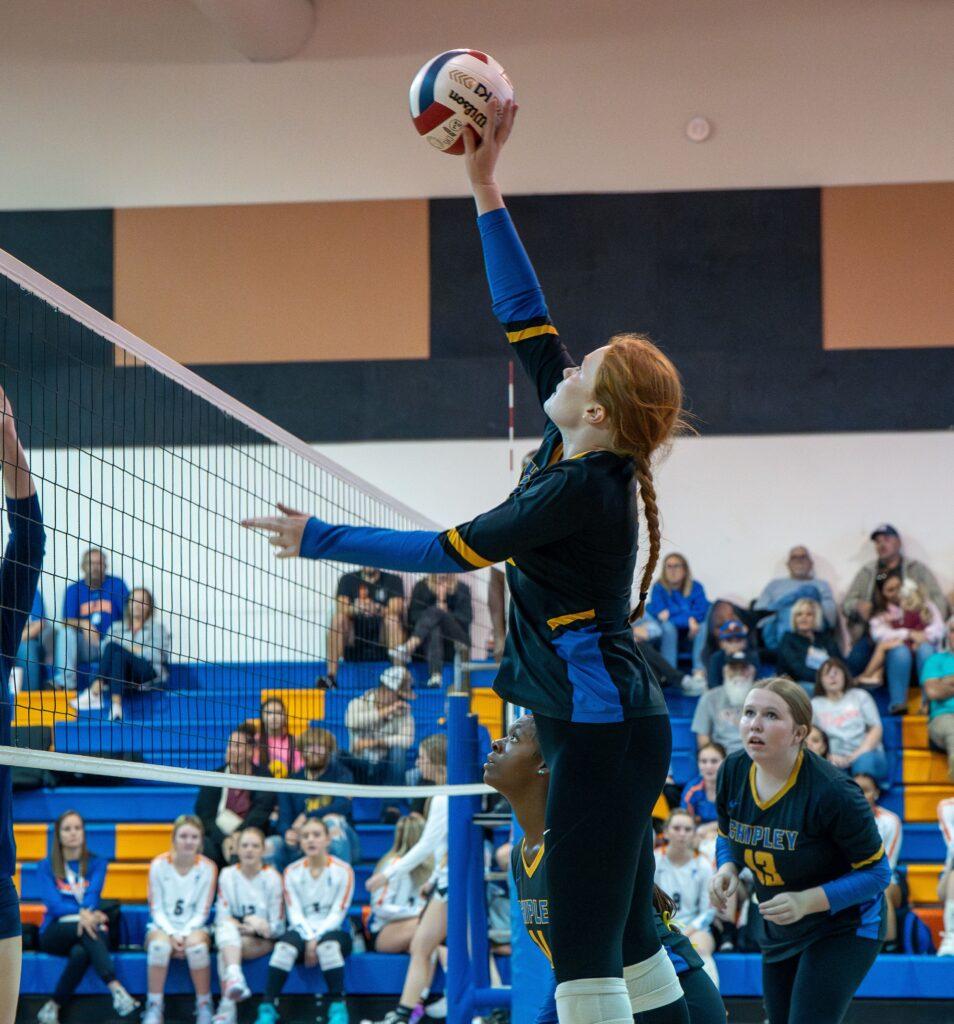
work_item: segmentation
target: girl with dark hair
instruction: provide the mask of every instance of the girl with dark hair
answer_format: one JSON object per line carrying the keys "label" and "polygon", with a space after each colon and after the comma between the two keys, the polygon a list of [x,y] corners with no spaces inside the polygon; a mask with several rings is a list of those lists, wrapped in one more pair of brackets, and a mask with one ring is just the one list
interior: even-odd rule
{"label": "girl with dark hair", "polygon": [[297,747],[295,737],[289,732],[287,707],[280,697],[273,696],[266,699],[261,706],[257,750],[252,762],[257,766],[264,766],[273,777],[284,778],[301,770],[304,766],[304,759]]}
{"label": "girl with dark hair", "polygon": [[[548,882],[554,900],[550,924],[561,1024],[630,1024],[634,1004],[647,1024],[685,1024],[688,1012],[674,971],[660,944],[652,909],[653,873],[651,812],[666,781],[671,751],[671,731],[661,690],[637,650],[630,624],[642,616],[660,549],[659,515],[652,472],[653,460],[682,425],[682,384],[673,363],[644,335],[619,334],[575,363],[558,337],[535,274],[512,223],[493,175],[499,154],[513,127],[516,107],[491,101],[490,125],[481,142],[465,130],[465,163],[475,201],[495,312],[533,384],[547,418],[542,444],[511,495],[501,505],[453,529],[437,532],[335,526],[280,505],[280,516],[246,520],[245,525],[267,531],[280,557],[304,556],[421,572],[465,572],[505,561],[512,601],[506,647],[494,688],[501,697],[534,711],[540,744],[551,774],[547,815],[549,831]],[[637,564],[638,496],[642,499],[649,542],[636,611],[631,614],[630,595]],[[582,875],[578,868],[599,848],[602,870]]]}
{"label": "girl with dark hair", "polygon": [[764,924],[762,979],[765,1004],[770,1024],[841,1024],[853,997],[881,948],[885,925],[884,891],[891,877],[882,841],[866,799],[850,777],[803,747],[812,723],[812,706],[802,687],[787,678],[757,680],[746,699],[740,726],[743,749],[727,757],[719,776],[718,795],[720,836],[717,845],[718,870],[709,890],[718,909],[735,893],[742,868],[749,868]]}
{"label": "girl with dark hair", "polygon": [[46,911],[40,932],[39,947],[43,953],[66,958],[66,964],[50,999],[43,1006],[36,1017],[41,1024],[58,1024],[60,1014],[69,1004],[90,964],[110,991],[114,1010],[121,1017],[127,1017],[140,1005],[117,979],[106,939],[108,934],[107,916],[99,907],[108,864],[104,859],[90,853],[86,841],[84,820],[76,811],[68,810],[59,816],[54,825],[51,855],[38,864],[38,876],[41,901],[46,905]]}

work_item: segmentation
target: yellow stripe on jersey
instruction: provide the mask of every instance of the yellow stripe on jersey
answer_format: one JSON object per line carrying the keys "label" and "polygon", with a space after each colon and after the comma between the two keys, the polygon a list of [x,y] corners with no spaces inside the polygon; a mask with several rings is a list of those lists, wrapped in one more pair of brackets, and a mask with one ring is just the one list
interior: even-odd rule
{"label": "yellow stripe on jersey", "polygon": [[548,619],[547,624],[553,631],[562,626],[568,625],[574,622],[587,620],[595,618],[595,608],[583,611],[564,615]]}
{"label": "yellow stripe on jersey", "polygon": [[524,870],[528,877],[532,877],[542,860],[545,850],[545,843],[541,843],[535,856],[531,863],[527,863],[525,850],[526,846],[525,838],[521,838],[521,857]]}
{"label": "yellow stripe on jersey", "polygon": [[478,554],[465,542],[456,528],[447,531],[446,537],[448,541],[461,557],[475,568],[483,568],[491,566],[495,563],[485,559]]}
{"label": "yellow stripe on jersey", "polygon": [[534,326],[515,331],[507,332],[507,338],[509,343],[513,344],[546,334],[558,335],[558,331],[554,325],[548,323]]}
{"label": "yellow stripe on jersey", "polygon": [[866,859],[856,863],[852,863],[851,867],[856,870],[867,866],[880,860],[884,853],[883,843],[872,856]]}
{"label": "yellow stripe on jersey", "polygon": [[763,811],[769,809],[779,801],[792,789],[796,782],[804,759],[804,750],[800,750],[788,780],[771,798],[764,802],[759,798],[756,780],[756,766],[753,762],[750,768],[749,778],[751,793],[754,801],[758,808]]}
{"label": "yellow stripe on jersey", "polygon": [[553,960],[552,952],[542,932],[538,932],[539,945],[552,966]]}

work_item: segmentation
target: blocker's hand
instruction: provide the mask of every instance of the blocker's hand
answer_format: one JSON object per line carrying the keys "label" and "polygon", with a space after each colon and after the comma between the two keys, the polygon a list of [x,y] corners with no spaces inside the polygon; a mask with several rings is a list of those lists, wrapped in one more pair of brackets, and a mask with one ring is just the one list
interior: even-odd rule
{"label": "blocker's hand", "polygon": [[759,911],[766,920],[778,925],[788,925],[798,922],[811,910],[803,892],[786,892],[777,895],[759,905]]}
{"label": "blocker's hand", "polygon": [[463,136],[465,151],[465,165],[469,179],[472,185],[477,187],[494,183],[496,164],[501,150],[511,134],[518,107],[513,101],[507,100],[501,110],[496,97],[488,103],[487,113],[488,121],[482,140],[470,126],[464,129]]}
{"label": "blocker's hand", "polygon": [[277,549],[276,554],[278,558],[291,558],[299,555],[304,531],[310,517],[307,513],[294,510],[280,502],[276,506],[283,515],[256,517],[242,520],[241,525],[246,528],[258,530],[269,535],[269,543]]}

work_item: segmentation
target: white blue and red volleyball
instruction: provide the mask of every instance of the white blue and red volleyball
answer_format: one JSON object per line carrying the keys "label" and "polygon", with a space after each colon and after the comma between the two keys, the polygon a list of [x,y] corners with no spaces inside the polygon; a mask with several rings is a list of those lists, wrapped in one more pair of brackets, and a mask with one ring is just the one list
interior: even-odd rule
{"label": "white blue and red volleyball", "polygon": [[495,97],[500,107],[508,100],[513,100],[513,87],[503,67],[485,52],[468,49],[455,49],[440,54],[425,63],[415,76],[410,88],[410,107],[412,120],[418,132],[436,149],[456,156],[464,152],[462,133],[465,126],[470,125],[481,137],[488,120],[487,106]]}

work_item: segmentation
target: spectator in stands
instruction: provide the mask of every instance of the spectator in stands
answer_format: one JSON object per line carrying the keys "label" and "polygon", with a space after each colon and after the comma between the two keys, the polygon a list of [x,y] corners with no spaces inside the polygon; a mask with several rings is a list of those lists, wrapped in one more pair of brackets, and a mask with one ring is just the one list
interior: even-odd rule
{"label": "spectator in stands", "polygon": [[697,757],[698,775],[688,783],[682,795],[682,805],[692,816],[697,829],[697,834],[704,837],[717,832],[718,826],[718,818],[715,800],[716,796],[716,785],[719,768],[726,757],[726,750],[718,743],[710,741],[698,750]]}
{"label": "spectator in stands", "polygon": [[258,827],[247,827],[242,830],[238,844],[238,863],[223,870],[220,874],[215,912],[215,940],[218,951],[218,971],[222,995],[212,1024],[234,1024],[236,1017],[236,1003],[246,999],[252,994],[242,971],[242,961],[256,959],[272,952],[276,940],[286,929],[281,875],[273,869],[264,865],[265,835]]}
{"label": "spectator in stands", "polygon": [[691,651],[693,668],[703,668],[702,651],[705,640],[704,624],[710,605],[702,585],[692,577],[687,560],[680,553],[671,553],[664,560],[661,573],[654,585],[646,609],[661,625],[660,649],[663,656],[672,664],[677,664],[680,647]]}
{"label": "spectator in stands", "polygon": [[82,578],[66,588],[62,610],[63,622],[55,632],[54,685],[60,688],[75,689],[77,680],[76,669],[79,664],[93,664],[99,661],[102,639],[109,630],[114,620],[120,619],[129,596],[129,589],[122,580],[107,573],[108,563],[105,555],[99,548],[91,548],[83,555],[81,564]]}
{"label": "spectator in stands", "polygon": [[696,734],[698,749],[702,748],[715,741],[729,754],[742,748],[739,726],[743,704],[755,680],[756,672],[753,660],[744,652],[737,652],[727,657],[723,672],[723,684],[708,691],[698,701],[690,729]]}
{"label": "spectator in stands", "polygon": [[888,764],[882,743],[883,729],[881,718],[873,698],[863,689],[857,687],[846,663],[841,658],[829,658],[818,668],[812,699],[814,722],[825,732],[829,747],[828,760],[836,766],[854,774],[866,774],[875,779],[880,788],[886,788],[888,781]]}
{"label": "spectator in stands", "polygon": [[350,734],[348,764],[357,782],[398,785],[404,781],[407,764],[407,751],[413,746],[415,729],[411,706],[414,696],[410,674],[403,666],[391,666],[382,673],[378,686],[349,701],[345,716],[345,724]]}
{"label": "spectator in stands", "polygon": [[271,776],[277,778],[286,778],[289,774],[301,771],[304,765],[304,761],[294,736],[290,733],[288,711],[283,699],[276,696],[270,696],[261,705],[257,743],[253,758],[255,764],[264,767]]}
{"label": "spectator in stands", "polygon": [[804,545],[797,545],[789,551],[787,563],[789,575],[771,580],[756,600],[755,606],[756,610],[771,613],[758,622],[764,645],[771,650],[777,649],[782,635],[790,628],[790,612],[793,604],[799,599],[808,598],[817,601],[821,605],[826,626],[832,630],[837,626],[838,613],[831,587],[826,581],[815,579],[813,560],[809,551]]}
{"label": "spectator in stands", "polygon": [[45,649],[44,645],[45,611],[41,590],[39,585],[35,591],[32,607],[26,623],[23,628],[19,646],[17,651],[13,676],[15,691],[34,692],[43,689]]}
{"label": "spectator in stands", "polygon": [[936,652],[944,638],[944,623],[939,608],[927,599],[919,585],[912,579],[902,580],[898,572],[889,572],[878,584],[876,609],[869,622],[871,639],[877,644],[876,653],[866,670],[866,681],[882,666],[878,665],[878,653],[883,653],[883,668],[887,681],[891,704],[890,713],[903,714],[906,710],[912,671],[915,667],[919,673],[930,656]]}
{"label": "spectator in stands", "polygon": [[54,826],[51,855],[38,864],[39,895],[46,909],[39,936],[39,948],[43,953],[66,958],[66,964],[50,999],[42,1006],[37,1018],[40,1024],[58,1024],[60,1012],[68,1006],[87,968],[91,965],[110,992],[114,1010],[121,1018],[130,1015],[139,1005],[116,978],[113,961],[107,945],[108,917],[99,907],[108,864],[105,860],[91,853],[87,847],[84,821],[77,812],[70,810],[60,815]]}
{"label": "spectator in stands", "polygon": [[666,660],[654,644],[661,635],[661,628],[652,616],[646,615],[631,626],[637,649],[662,688],[678,688],[688,696],[699,696],[706,689],[706,681],[704,677],[686,673]]}
{"label": "spectator in stands", "polygon": [[891,572],[899,574],[902,579],[912,579],[923,587],[928,599],[937,607],[943,616],[947,616],[947,603],[934,575],[922,562],[902,556],[902,540],[896,528],[886,523],[877,526],[870,536],[876,550],[877,558],[860,569],[850,585],[843,603],[843,609],[854,645],[848,662],[853,672],[861,674],[873,654],[874,644],[868,634],[868,623],[875,610],[878,585]]}
{"label": "spectator in stands", "polygon": [[[396,884],[397,876],[410,873],[431,858],[433,864],[432,891],[410,945],[410,960],[398,1006],[384,1017],[385,1024],[407,1024],[432,976],[434,955],[447,936],[448,840],[448,796],[436,795],[430,799],[427,809],[425,829],[416,844],[402,856],[371,876],[366,886],[373,894],[387,885]],[[436,733],[422,740],[419,747],[418,766],[422,777],[437,785],[445,785],[447,776],[447,733]]]}
{"label": "spectator in stands", "polygon": [[738,619],[730,618],[719,626],[716,633],[719,649],[713,652],[708,659],[707,678],[709,688],[721,685],[726,657],[739,651],[747,653],[755,666],[757,676],[761,666],[757,654],[750,646],[751,639],[748,627]]}
{"label": "spectator in stands", "polygon": [[216,891],[217,870],[214,864],[200,853],[204,839],[202,822],[195,815],[180,815],[173,824],[171,850],[154,858],[149,869],[149,904],[150,918],[144,943],[147,955],[147,1003],[141,1024],[163,1024],[164,991],[171,958],[186,960],[196,994],[196,1024],[211,1024],[212,1017],[209,916]]}
{"label": "spectator in stands", "polygon": [[277,942],[270,958],[265,989],[255,1024],[276,1024],[278,998],[295,963],[300,961],[306,967],[320,967],[327,993],[315,997],[320,1019],[330,1024],[348,1024],[349,1019],[344,994],[345,964],[352,950],[351,930],[348,919],[354,888],[354,875],[351,866],[328,855],[329,838],[326,826],[319,818],[309,818],[300,830],[302,857],[284,871],[287,929]]}
{"label": "spectator in stands", "polygon": [[[950,780],[954,783],[954,615],[947,623],[946,639],[943,650],[930,656],[921,670],[920,678],[924,696],[929,703],[928,735],[932,744],[947,755],[948,763],[948,773]],[[954,944],[954,926],[950,930],[952,946]]]}
{"label": "spectator in stands", "polygon": [[[700,655],[701,674],[706,678],[708,665],[713,653],[721,649],[718,634],[721,627],[730,620],[738,620],[751,629],[751,612],[725,599],[716,599],[711,605],[704,626],[705,639],[702,644]],[[749,648],[753,647],[751,635],[749,641]]]}
{"label": "spectator in stands", "polygon": [[[265,831],[275,801],[273,793],[224,786],[200,788],[195,805],[195,814],[203,827],[205,856],[220,866],[230,862],[237,852],[239,834],[243,828],[254,827]],[[256,743],[256,731],[247,723],[242,723],[230,735],[226,751],[226,763],[215,770],[227,775],[270,777],[267,770],[253,764],[253,753]]]}
{"label": "spectator in stands", "polygon": [[[300,829],[308,818],[323,817],[330,833],[333,824],[337,834],[329,843],[330,854],[348,863],[354,863],[352,848],[357,838],[348,821],[352,812],[352,801],[348,797],[323,794],[312,795],[292,791],[279,793],[277,835],[270,838],[270,857],[278,870],[283,870],[289,864],[300,857]],[[304,767],[289,778],[318,782],[354,783],[354,775],[337,757],[337,742],[333,734],[323,728],[311,727],[299,739],[298,744],[304,759]]]}
{"label": "spectator in stands", "polygon": [[800,683],[814,685],[818,669],[829,658],[840,657],[840,652],[830,629],[826,627],[821,605],[813,599],[803,598],[796,601],[791,608],[791,629],[782,635],[778,649],[778,672]]}
{"label": "spectator in stands", "polygon": [[154,604],[151,592],[145,588],[134,589],[126,602],[122,620],[114,621],[104,640],[96,678],[88,689],[71,701],[71,705],[79,710],[96,710],[102,707],[105,695],[110,697],[109,719],[121,720],[123,716],[122,696],[124,688],[144,692],[168,679],[168,663],[171,652],[171,634],[154,616]]}
{"label": "spectator in stands", "polygon": [[[369,949],[381,953],[407,953],[425,904],[421,892],[433,870],[432,858],[426,858],[409,872],[403,872],[388,879],[372,898],[370,919],[368,925]],[[423,833],[425,820],[419,813],[401,816],[396,824],[392,846],[380,859],[375,868],[375,874],[382,873],[392,864],[397,862],[418,843]]]}
{"label": "spectator in stands", "polygon": [[808,749],[827,761],[830,751],[830,744],[826,733],[817,725],[813,725],[804,743]]}
{"label": "spectator in stands", "polygon": [[453,661],[455,644],[464,645],[469,651],[471,622],[473,617],[470,588],[454,574],[431,574],[418,581],[412,590],[408,608],[408,626],[410,633],[408,640],[391,651],[392,660],[404,665],[412,657],[420,657],[422,650],[427,662],[429,675],[428,686],[440,686],[442,682],[442,666]]}
{"label": "spectator in stands", "polygon": [[903,901],[903,892],[897,869],[903,838],[903,830],[901,820],[897,815],[877,803],[881,796],[879,785],[875,778],[864,772],[855,772],[853,776],[871,807],[891,870],[891,880],[886,892],[886,929],[884,939],[886,946],[890,948],[897,940],[897,911],[901,908]]}
{"label": "spectator in stands", "polygon": [[399,576],[370,567],[364,567],[358,571],[347,573],[339,579],[336,596],[336,607],[327,636],[327,666],[325,675],[318,680],[319,687],[332,688],[337,685],[337,674],[339,661],[387,661],[389,651],[399,646],[404,640],[403,624],[405,613],[403,582]]}
{"label": "spectator in stands", "polygon": [[713,958],[715,943],[711,930],[715,912],[709,900],[709,884],[713,874],[712,862],[697,854],[694,848],[695,828],[692,813],[682,808],[677,808],[668,815],[664,828],[665,846],[655,852],[655,884],[671,897],[677,907],[674,922],[690,940],[702,959],[707,974],[718,986],[718,974]]}

